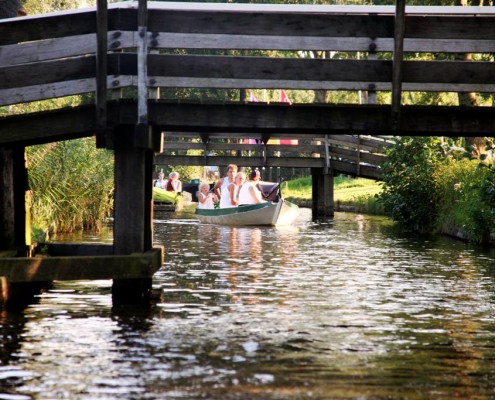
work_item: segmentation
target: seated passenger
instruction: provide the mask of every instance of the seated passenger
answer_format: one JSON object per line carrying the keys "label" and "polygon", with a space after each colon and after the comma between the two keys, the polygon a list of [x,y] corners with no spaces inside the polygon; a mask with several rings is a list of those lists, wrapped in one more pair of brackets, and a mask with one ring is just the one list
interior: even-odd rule
{"label": "seated passenger", "polygon": [[[222,191],[225,191],[230,183],[234,182],[234,178],[237,173],[238,169],[238,167],[234,164],[229,164],[227,167],[227,172],[225,177],[218,180],[215,184],[213,189],[214,193],[217,197],[217,198],[221,199],[222,193]],[[221,203],[219,207],[222,207]]]}
{"label": "seated passenger", "polygon": [[181,193],[182,191],[182,184],[180,180],[177,178],[179,178],[179,174],[178,173],[174,171],[169,174],[169,180],[167,181],[166,188],[167,191],[172,191],[177,193]]}
{"label": "seated passenger", "polygon": [[239,204],[244,205],[257,204],[266,202],[266,200],[263,200],[261,192],[257,186],[257,183],[260,179],[260,174],[259,170],[255,170],[250,173],[249,177],[249,181],[244,184],[240,190],[239,195]]}
{"label": "seated passenger", "polygon": [[168,181],[165,181],[163,171],[160,171],[158,175],[158,179],[154,181],[154,186],[162,189],[166,189],[166,186]]}
{"label": "seated passenger", "polygon": [[201,209],[214,209],[214,203],[218,201],[217,200],[216,195],[212,194],[214,193],[209,192],[210,189],[210,185],[206,182],[201,182],[198,187],[199,191],[197,196],[198,200],[198,208]]}
{"label": "seated passenger", "polygon": [[228,185],[224,191],[223,189],[221,193],[220,204],[220,208],[227,208],[236,207],[239,205],[238,198],[239,189],[242,185],[245,178],[245,174],[241,171],[236,174],[233,182]]}

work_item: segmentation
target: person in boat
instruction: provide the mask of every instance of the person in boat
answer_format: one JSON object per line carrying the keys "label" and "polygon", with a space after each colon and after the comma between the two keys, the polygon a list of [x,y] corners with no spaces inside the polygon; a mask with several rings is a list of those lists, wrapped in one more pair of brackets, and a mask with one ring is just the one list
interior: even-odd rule
{"label": "person in boat", "polygon": [[198,200],[198,208],[203,209],[214,209],[214,203],[218,201],[215,194],[214,194],[210,192],[209,193],[210,187],[209,183],[205,182],[201,182],[198,187],[198,192],[197,196]]}
{"label": "person in boat", "polygon": [[230,183],[227,187],[226,190],[222,190],[222,196],[220,199],[220,208],[230,208],[239,206],[238,196],[239,190],[244,182],[245,178],[245,173],[241,171],[236,174],[234,178],[234,182]]}
{"label": "person in boat", "polygon": [[234,179],[234,183],[230,184],[227,189],[228,189],[231,203],[235,206],[239,206],[239,192],[246,179],[246,176],[244,172],[240,171],[236,174],[236,175]]}
{"label": "person in boat", "polygon": [[[222,199],[222,191],[226,191],[229,184],[234,182],[234,178],[237,173],[238,169],[237,165],[233,164],[229,164],[227,167],[227,172],[225,177],[219,179],[215,184],[213,189],[218,199]],[[220,206],[221,208],[221,203]]]}
{"label": "person in boat", "polygon": [[158,177],[154,182],[154,187],[157,187],[162,189],[166,189],[167,182],[164,178],[165,175],[164,175],[163,171],[160,171],[158,175]]}
{"label": "person in boat", "polygon": [[169,180],[167,181],[166,188],[167,191],[172,191],[178,193],[182,193],[182,183],[179,179],[179,174],[174,171],[169,174]]}
{"label": "person in boat", "polygon": [[249,176],[249,179],[241,188],[239,192],[239,204],[244,205],[257,204],[267,202],[263,198],[260,190],[257,185],[260,179],[260,170],[252,170]]}

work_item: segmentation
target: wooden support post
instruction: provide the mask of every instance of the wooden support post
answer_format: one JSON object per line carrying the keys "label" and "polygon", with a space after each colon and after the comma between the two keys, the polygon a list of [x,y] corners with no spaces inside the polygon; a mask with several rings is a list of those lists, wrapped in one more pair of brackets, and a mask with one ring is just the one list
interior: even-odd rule
{"label": "wooden support post", "polygon": [[[147,66],[148,50],[147,27],[147,0],[139,0],[138,7],[138,49],[137,53],[138,87],[138,119],[135,126],[120,126],[119,131],[114,132],[115,154],[115,194],[114,249],[115,254],[122,255],[150,250],[152,246],[153,228],[152,172],[154,159],[153,148],[154,143],[152,130],[148,123],[148,105]],[[114,304],[148,304],[151,291],[151,278],[147,279],[114,279],[112,288],[112,292]]]}
{"label": "wooden support post", "polygon": [[5,146],[0,148],[0,186],[2,190],[0,194],[0,249],[15,249],[19,256],[31,256],[31,229],[29,203],[28,180],[24,150],[24,146]]}
{"label": "wooden support post", "polygon": [[[127,255],[132,253],[145,252],[152,248],[153,230],[152,170],[153,166],[153,153],[152,149],[137,148],[131,144],[135,142],[134,138],[138,133],[133,125],[117,127],[118,133],[115,133],[115,189],[114,212],[114,255]],[[114,279],[112,290],[114,303],[121,304],[148,304],[151,288],[151,278],[148,279]]]}
{"label": "wooden support post", "polygon": [[393,69],[392,72],[392,90],[391,121],[393,129],[400,129],[400,117],[401,101],[402,87],[403,65],[403,49],[405,30],[405,8],[406,0],[396,0],[395,24],[394,39]]}
{"label": "wooden support post", "polygon": [[333,170],[331,167],[326,174],[322,168],[311,168],[312,182],[312,215],[313,219],[317,219],[322,216],[334,217],[334,200],[333,195],[334,191],[333,184]]}
{"label": "wooden support post", "polygon": [[108,17],[107,0],[97,0],[97,43],[96,66],[96,146],[103,149],[107,144],[107,62],[108,34]]}
{"label": "wooden support post", "polygon": [[14,213],[15,215],[14,200],[14,154],[12,146],[1,146],[0,149],[0,230],[0,250],[11,249],[14,247],[15,240]]}

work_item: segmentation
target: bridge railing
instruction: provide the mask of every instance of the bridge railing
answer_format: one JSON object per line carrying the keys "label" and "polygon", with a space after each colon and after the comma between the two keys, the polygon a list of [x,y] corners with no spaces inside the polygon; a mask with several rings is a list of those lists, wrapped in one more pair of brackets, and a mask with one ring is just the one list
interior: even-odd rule
{"label": "bridge railing", "polygon": [[[147,44],[149,49],[147,87],[154,88],[308,89],[390,91],[392,87],[392,53],[394,46],[394,7],[367,6],[363,7],[149,2],[148,9]],[[0,106],[77,94],[94,92],[96,72],[96,9],[9,19],[0,22]],[[461,92],[472,91],[495,92],[495,77],[492,58],[487,55],[495,53],[495,14],[491,7],[406,7],[402,90]],[[108,16],[108,61],[107,88],[114,89],[137,86],[137,2],[110,4]],[[451,57],[436,57],[440,53],[484,53],[486,61],[468,62]],[[432,53],[431,61],[409,60],[409,54]],[[310,58],[308,51],[324,52],[325,58]],[[285,51],[283,57],[267,56],[269,50]],[[350,54],[345,58],[338,59],[334,57],[336,51]]]}
{"label": "bridge railing", "polygon": [[214,166],[233,164],[246,167],[267,167],[332,168],[334,172],[377,179],[381,178],[381,165],[386,161],[385,150],[394,143],[393,138],[380,136],[344,135],[327,135],[323,137],[303,136],[295,144],[271,144],[273,138],[267,142],[263,141],[262,135],[237,135],[216,133],[207,135],[176,133],[166,133],[164,143],[164,151],[155,156],[155,165],[181,165]]}

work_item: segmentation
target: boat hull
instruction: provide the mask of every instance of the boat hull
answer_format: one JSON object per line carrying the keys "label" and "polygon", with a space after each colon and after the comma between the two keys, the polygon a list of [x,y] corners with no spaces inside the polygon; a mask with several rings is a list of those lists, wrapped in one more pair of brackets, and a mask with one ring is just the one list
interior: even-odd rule
{"label": "boat hull", "polygon": [[299,213],[299,208],[294,204],[284,200],[274,203],[269,202],[253,205],[248,205],[231,208],[226,208],[210,210],[202,209],[196,209],[195,215],[200,222],[208,224],[228,225],[237,226],[248,226],[265,225],[269,226],[284,225],[289,225],[296,219]]}
{"label": "boat hull", "polygon": [[176,204],[180,196],[175,192],[169,191],[157,187],[153,187],[153,201],[159,203],[172,204]]}

